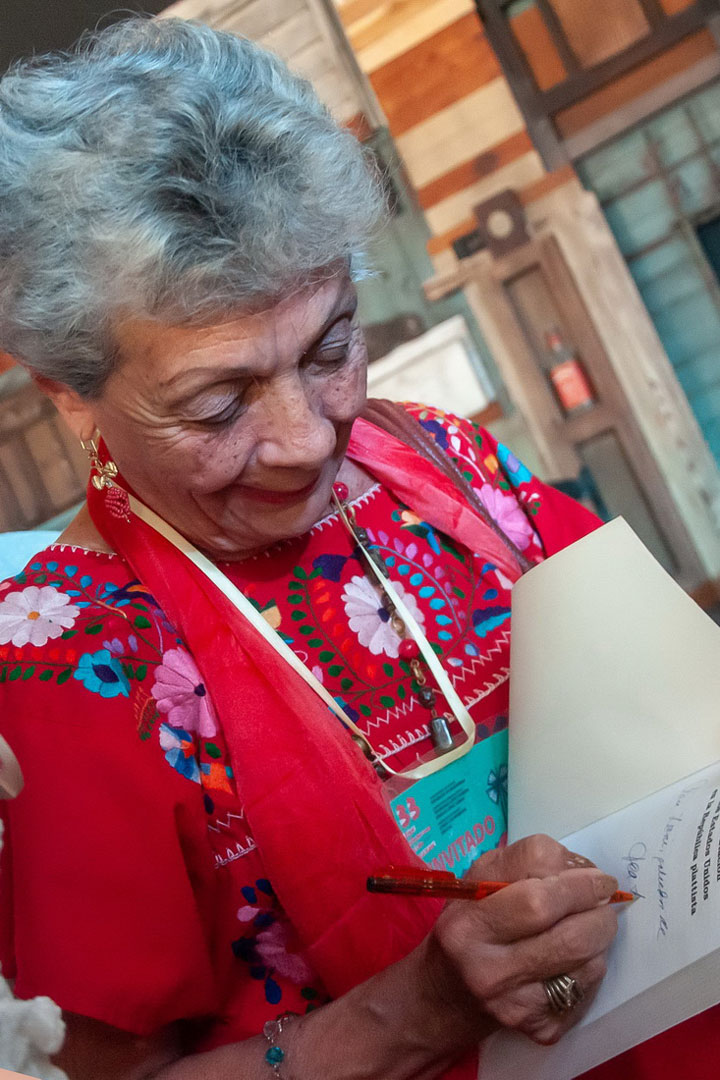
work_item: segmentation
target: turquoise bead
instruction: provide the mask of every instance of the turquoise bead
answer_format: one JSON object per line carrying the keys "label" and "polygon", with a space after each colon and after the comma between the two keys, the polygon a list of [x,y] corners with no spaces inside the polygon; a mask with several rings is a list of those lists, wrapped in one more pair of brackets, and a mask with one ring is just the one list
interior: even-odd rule
{"label": "turquoise bead", "polygon": [[273,1067],[282,1063],[284,1059],[285,1055],[284,1051],[278,1047],[271,1047],[266,1051],[265,1058],[266,1062]]}

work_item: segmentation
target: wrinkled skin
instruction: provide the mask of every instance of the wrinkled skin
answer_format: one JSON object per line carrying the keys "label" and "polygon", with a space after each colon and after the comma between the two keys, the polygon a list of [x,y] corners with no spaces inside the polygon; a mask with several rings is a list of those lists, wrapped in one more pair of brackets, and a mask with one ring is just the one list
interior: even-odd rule
{"label": "wrinkled skin", "polygon": [[332,485],[342,468],[344,481],[357,495],[369,485],[368,477],[344,459],[351,428],[365,401],[367,354],[355,315],[356,293],[344,271],[256,312],[239,314],[207,327],[172,326],[151,320],[127,319],[114,328],[120,362],[98,399],[86,401],[63,386],[50,386],[51,394],[80,439],[89,438],[97,427],[125,479],[139,497],[198,546],[218,560],[242,558],[287,537],[302,534],[329,511]]}

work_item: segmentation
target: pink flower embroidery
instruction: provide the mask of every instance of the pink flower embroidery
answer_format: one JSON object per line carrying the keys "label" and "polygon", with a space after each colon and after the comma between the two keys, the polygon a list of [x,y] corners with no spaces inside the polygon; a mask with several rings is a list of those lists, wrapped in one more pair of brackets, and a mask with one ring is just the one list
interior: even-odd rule
{"label": "pink flower embroidery", "polygon": [[514,496],[504,494],[499,488],[494,488],[489,484],[484,484],[479,493],[482,502],[489,514],[513,543],[521,550],[527,548],[533,539],[533,530],[524,513]]}
{"label": "pink flower embroidery", "polygon": [[303,957],[299,954],[288,951],[288,942],[289,934],[287,926],[282,921],[276,921],[269,928],[258,933],[256,940],[256,953],[260,961],[275,972],[298,985],[310,982],[313,977],[313,972]]}
{"label": "pink flower embroidery", "polygon": [[164,653],[162,664],[155,670],[155,681],[151,691],[161,713],[166,714],[168,723],[173,727],[182,729],[188,732],[196,732],[203,737],[211,737],[216,734],[217,726],[213,707],[199,672],[189,653],[181,649],[171,649]]}
{"label": "pink flower embroidery", "polygon": [[[392,658],[397,658],[401,639],[391,626],[388,613],[383,607],[378,592],[366,578],[356,575],[345,587],[342,596],[350,627],[357,636],[360,644],[368,648],[374,656],[383,653]],[[393,582],[396,591],[409,610],[421,627],[424,623],[424,615],[420,610],[414,596],[406,592],[403,586],[397,582]]]}

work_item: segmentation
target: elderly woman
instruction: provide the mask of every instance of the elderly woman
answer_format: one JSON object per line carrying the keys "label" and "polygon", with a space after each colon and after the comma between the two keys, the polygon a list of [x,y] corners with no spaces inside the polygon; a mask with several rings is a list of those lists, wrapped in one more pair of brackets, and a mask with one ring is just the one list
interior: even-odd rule
{"label": "elderly woman", "polygon": [[[0,345],[25,364],[88,450],[92,468],[86,506],[61,538],[0,589],[0,704],[3,733],[24,767],[26,790],[5,808],[11,852],[3,870],[3,967],[21,996],[50,994],[65,1010],[69,1038],[59,1062],[74,1080],[364,1077],[385,1080],[475,1075],[477,1043],[501,1025],[553,1042],[580,1016],[600,980],[615,927],[611,878],[545,837],[498,849],[504,826],[510,588],[522,571],[594,527],[592,516],[538,482],[488,434],[430,408],[365,405],[366,361],[353,284],[381,210],[372,173],[352,135],[336,127],[307,85],[252,43],[187,23],[132,21],[101,33],[74,53],[19,65],[0,81]],[[365,878],[384,864],[423,865],[514,882],[480,904],[367,894]],[[455,832],[445,849],[425,821],[428,782],[467,785],[469,804],[443,805]]]}

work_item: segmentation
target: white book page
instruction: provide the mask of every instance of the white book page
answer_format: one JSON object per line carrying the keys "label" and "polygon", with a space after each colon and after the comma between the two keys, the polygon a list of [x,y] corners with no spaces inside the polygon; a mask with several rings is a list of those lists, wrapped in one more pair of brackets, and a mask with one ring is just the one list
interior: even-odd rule
{"label": "white book page", "polygon": [[609,955],[607,975],[593,1003],[577,1027],[555,1047],[541,1048],[524,1037],[502,1033],[490,1040],[481,1059],[480,1080],[566,1080],[720,1001],[720,762],[687,779],[662,790],[564,839],[569,848],[586,855],[617,877],[621,889],[634,893],[638,899],[619,910],[619,931]]}

